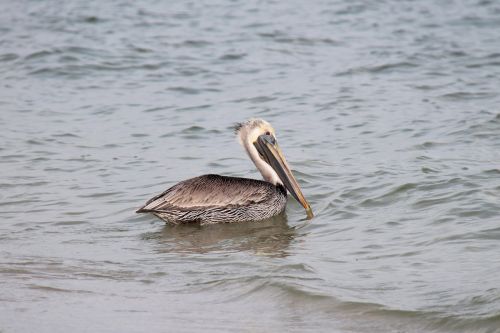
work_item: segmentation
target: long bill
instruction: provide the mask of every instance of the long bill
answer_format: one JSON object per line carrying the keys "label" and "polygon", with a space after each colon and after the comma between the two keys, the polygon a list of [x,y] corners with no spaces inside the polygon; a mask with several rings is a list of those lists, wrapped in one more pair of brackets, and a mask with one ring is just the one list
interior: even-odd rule
{"label": "long bill", "polygon": [[269,165],[273,168],[284,185],[296,200],[305,208],[309,220],[314,216],[311,208],[304,196],[295,178],[292,173],[286,160],[274,137],[267,135],[260,135],[254,145],[259,153]]}

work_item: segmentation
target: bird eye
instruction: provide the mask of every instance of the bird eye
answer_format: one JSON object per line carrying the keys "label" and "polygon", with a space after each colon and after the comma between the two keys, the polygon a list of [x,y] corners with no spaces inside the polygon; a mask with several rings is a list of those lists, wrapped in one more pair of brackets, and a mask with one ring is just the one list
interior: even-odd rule
{"label": "bird eye", "polygon": [[270,135],[272,134],[268,131],[264,134],[269,135]]}

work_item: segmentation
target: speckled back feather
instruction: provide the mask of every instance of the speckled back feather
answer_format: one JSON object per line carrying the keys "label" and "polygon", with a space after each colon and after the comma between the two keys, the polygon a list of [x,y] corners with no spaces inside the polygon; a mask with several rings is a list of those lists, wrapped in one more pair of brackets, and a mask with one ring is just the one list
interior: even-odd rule
{"label": "speckled back feather", "polygon": [[253,179],[212,175],[204,175],[180,182],[159,195],[151,199],[141,208],[137,212],[152,213],[166,221],[175,224],[193,222],[199,222],[203,224],[225,222],[235,222],[266,219],[280,213],[286,207],[286,190],[281,186],[275,186],[268,182]]}

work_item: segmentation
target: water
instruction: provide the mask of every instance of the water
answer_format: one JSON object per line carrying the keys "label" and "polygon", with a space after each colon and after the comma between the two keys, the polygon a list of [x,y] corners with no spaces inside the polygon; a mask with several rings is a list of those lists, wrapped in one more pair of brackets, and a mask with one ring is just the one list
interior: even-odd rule
{"label": "water", "polygon": [[[3,1],[0,13],[0,332],[164,332],[281,332],[500,332],[500,4],[495,1],[248,1],[172,2],[156,1],[22,1]],[[261,178],[234,138],[232,124],[253,117],[265,118],[275,126],[278,140],[317,216],[307,225],[303,209],[291,198],[285,215],[259,223],[170,227],[155,218],[134,213],[147,199],[181,180],[206,173]]]}

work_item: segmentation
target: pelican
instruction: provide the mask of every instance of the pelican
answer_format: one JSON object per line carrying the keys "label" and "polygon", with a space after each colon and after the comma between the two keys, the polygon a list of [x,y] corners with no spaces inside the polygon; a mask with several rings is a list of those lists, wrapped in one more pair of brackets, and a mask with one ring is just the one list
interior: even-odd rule
{"label": "pelican", "polygon": [[305,208],[308,218],[313,218],[312,209],[303,194],[276,140],[275,130],[269,123],[261,119],[251,119],[235,126],[235,134],[248,155],[262,175],[265,181],[252,179],[208,174],[182,181],[146,202],[146,204],[135,212],[140,213],[151,213],[168,223],[177,224],[195,222],[206,224],[263,220],[279,214],[285,209],[287,198],[287,190]]}

